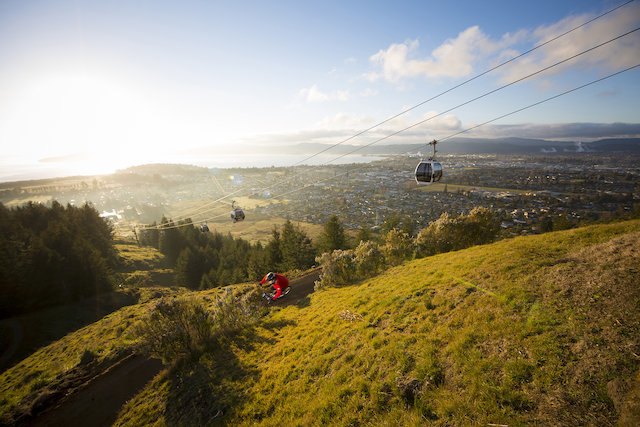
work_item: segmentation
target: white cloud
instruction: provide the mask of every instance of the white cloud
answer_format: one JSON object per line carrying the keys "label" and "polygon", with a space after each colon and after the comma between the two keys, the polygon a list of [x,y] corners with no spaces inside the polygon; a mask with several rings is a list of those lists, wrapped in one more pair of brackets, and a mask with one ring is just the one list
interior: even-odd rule
{"label": "white cloud", "polygon": [[[447,114],[439,116],[437,112],[433,111],[424,114],[423,117],[425,119],[429,119],[425,124],[428,128],[440,131],[450,131],[459,130],[461,127],[461,120],[456,116],[452,114]],[[429,118],[434,117],[433,120]]]}
{"label": "white cloud", "polygon": [[369,97],[378,95],[379,91],[371,88],[367,88],[358,94],[361,97]]}
{"label": "white cloud", "polygon": [[456,38],[447,40],[433,51],[429,57],[421,59],[412,59],[411,57],[419,48],[419,40],[409,40],[401,44],[393,44],[385,50],[381,50],[369,58],[372,63],[383,68],[381,73],[372,72],[365,75],[366,78],[372,81],[382,77],[391,82],[397,82],[403,78],[422,76],[426,78],[451,77],[462,77],[470,74],[473,70],[473,64],[480,58],[496,53],[500,49],[513,43],[522,36],[519,32],[516,36],[506,35],[499,41],[493,41],[481,31],[478,26],[473,26],[460,33]]}
{"label": "white cloud", "polygon": [[348,101],[351,97],[351,93],[347,90],[342,91],[336,90],[328,93],[322,92],[315,84],[308,88],[304,88],[299,91],[299,95],[309,103],[317,103],[331,101]]}
{"label": "white cloud", "polygon": [[[518,79],[571,57],[612,39],[638,27],[640,23],[640,5],[630,4],[617,11],[598,19],[591,23],[553,41],[530,54],[501,69],[502,77],[501,81],[505,83]],[[565,72],[571,68],[583,71],[589,69],[604,70],[608,71],[615,70],[635,65],[638,59],[638,47],[640,43],[640,34],[634,33],[605,45],[551,69],[544,73],[544,77]],[[540,45],[592,19],[596,16],[584,14],[577,16],[570,16],[553,24],[539,27],[527,35],[533,46]]]}
{"label": "white cloud", "polygon": [[316,127],[320,129],[343,130],[347,130],[350,132],[371,126],[375,120],[371,117],[367,116],[357,116],[345,113],[339,113],[330,117],[326,117],[317,123]]}
{"label": "white cloud", "polygon": [[[596,15],[584,15],[570,16],[550,25],[541,26],[532,31],[522,30],[505,34],[500,39],[492,39],[477,26],[469,27],[454,38],[446,40],[426,57],[419,57],[419,40],[409,40],[399,44],[393,44],[370,57],[370,61],[376,68],[362,76],[372,82],[382,79],[398,84],[403,79],[419,77],[428,78],[450,77],[457,78],[472,75],[474,65],[480,61],[488,60],[497,64],[521,54],[515,47],[524,41],[531,47],[541,44],[584,23]],[[511,82],[568,58],[638,27],[640,23],[640,4],[632,3],[566,35],[499,69],[502,84]],[[637,64],[640,32],[629,35],[545,72],[545,76],[565,72],[568,68],[616,70]]]}
{"label": "white cloud", "polygon": [[420,136],[436,134],[441,136],[461,129],[462,122],[458,117],[452,114],[447,114],[441,115],[436,111],[427,111],[417,118],[409,120],[404,116],[397,117],[390,121],[385,123],[380,133],[387,134],[403,130],[403,134]]}
{"label": "white cloud", "polygon": [[640,135],[640,124],[634,123],[567,123],[545,124],[521,123],[523,124],[501,125],[488,125],[475,129],[465,136],[474,137],[497,138],[504,138],[517,136],[523,138],[562,140],[592,140],[604,138],[638,138]]}

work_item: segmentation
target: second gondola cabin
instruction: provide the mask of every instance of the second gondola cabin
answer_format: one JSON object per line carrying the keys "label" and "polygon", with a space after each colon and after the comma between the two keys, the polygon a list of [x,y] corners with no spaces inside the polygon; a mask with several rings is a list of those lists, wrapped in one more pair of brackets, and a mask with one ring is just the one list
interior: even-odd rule
{"label": "second gondola cabin", "polygon": [[245,220],[245,214],[241,208],[237,207],[236,208],[235,201],[233,201],[232,204],[231,218],[234,223]]}

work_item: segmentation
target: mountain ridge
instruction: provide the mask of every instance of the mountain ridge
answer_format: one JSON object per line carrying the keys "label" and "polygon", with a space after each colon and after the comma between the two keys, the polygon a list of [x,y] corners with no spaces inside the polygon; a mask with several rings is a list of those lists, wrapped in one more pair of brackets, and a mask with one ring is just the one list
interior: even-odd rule
{"label": "mountain ridge", "polygon": [[[438,152],[444,154],[560,154],[583,153],[629,153],[640,154],[640,138],[621,138],[617,139],[609,138],[587,142],[575,141],[563,141],[510,137],[512,138],[488,139],[464,138],[454,138],[444,141],[436,147]],[[424,153],[432,150],[425,144],[376,145],[360,148],[354,145],[341,145],[331,149],[336,153],[349,153],[355,150],[362,155],[380,155],[414,153],[420,151]],[[301,143],[294,146],[303,152],[318,152],[333,146],[329,144],[311,143]]]}

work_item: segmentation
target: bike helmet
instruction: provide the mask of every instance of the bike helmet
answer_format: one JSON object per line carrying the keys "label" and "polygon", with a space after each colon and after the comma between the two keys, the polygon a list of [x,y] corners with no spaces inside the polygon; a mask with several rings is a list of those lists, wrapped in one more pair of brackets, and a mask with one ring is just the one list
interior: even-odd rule
{"label": "bike helmet", "polygon": [[270,282],[275,281],[276,277],[275,273],[271,272],[269,272],[266,277],[267,281]]}

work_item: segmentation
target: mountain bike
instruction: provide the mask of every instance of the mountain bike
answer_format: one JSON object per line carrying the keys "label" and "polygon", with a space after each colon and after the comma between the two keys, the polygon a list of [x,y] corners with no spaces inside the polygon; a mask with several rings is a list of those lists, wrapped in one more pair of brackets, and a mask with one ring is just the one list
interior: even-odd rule
{"label": "mountain bike", "polygon": [[267,302],[269,304],[275,301],[277,301],[281,299],[291,292],[291,286],[289,286],[283,290],[281,295],[278,299],[274,299],[273,296],[275,295],[275,291],[274,291],[270,293],[264,292],[262,296]]}

